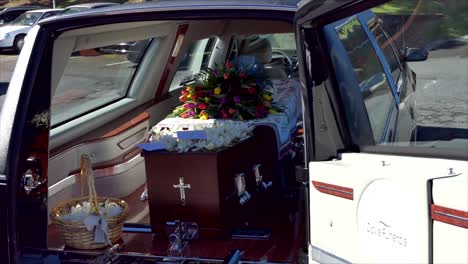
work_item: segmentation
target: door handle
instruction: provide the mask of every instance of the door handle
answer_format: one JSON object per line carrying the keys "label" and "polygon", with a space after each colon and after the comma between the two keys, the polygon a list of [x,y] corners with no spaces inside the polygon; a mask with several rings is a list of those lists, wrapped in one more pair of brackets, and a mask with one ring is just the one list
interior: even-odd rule
{"label": "door handle", "polygon": [[29,157],[26,161],[26,170],[23,174],[21,183],[26,195],[30,195],[33,191],[35,191],[40,188],[45,184],[46,180],[42,178],[42,168],[41,164],[40,159],[39,159],[35,157]]}

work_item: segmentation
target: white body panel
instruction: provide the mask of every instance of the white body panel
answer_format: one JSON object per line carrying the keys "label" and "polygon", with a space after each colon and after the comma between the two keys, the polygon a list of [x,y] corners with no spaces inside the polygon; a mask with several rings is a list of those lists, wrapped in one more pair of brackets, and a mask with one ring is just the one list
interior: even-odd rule
{"label": "white body panel", "polygon": [[[317,256],[334,256],[337,262],[370,263],[429,263],[432,257],[431,252],[432,244],[430,231],[432,227],[432,221],[430,212],[431,198],[430,180],[445,177],[451,177],[459,173],[466,179],[468,162],[462,161],[369,154],[350,153],[342,155],[341,160],[322,162],[311,162],[309,168],[311,181],[335,185],[352,189],[352,200],[325,193],[323,188],[318,189],[312,185],[310,189],[310,229],[311,245]],[[317,249],[328,254],[317,254]],[[315,257],[316,262],[331,262],[319,260]],[[456,200],[464,197],[452,197]],[[450,169],[455,173],[450,175]],[[448,240],[440,243],[450,243]]]}

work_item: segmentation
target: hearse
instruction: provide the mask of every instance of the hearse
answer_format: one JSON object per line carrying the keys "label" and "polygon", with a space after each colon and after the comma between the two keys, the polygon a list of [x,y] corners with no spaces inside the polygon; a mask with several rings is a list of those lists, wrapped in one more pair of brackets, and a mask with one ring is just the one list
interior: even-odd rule
{"label": "hearse", "polygon": [[[428,55],[423,47],[397,47],[395,39],[401,32],[392,36],[376,7],[388,3],[384,0],[323,0],[229,1],[183,1],[173,0],[114,6],[109,8],[47,19],[40,22],[28,33],[0,113],[0,263],[384,263],[466,263],[468,243],[468,161],[466,129],[437,138],[425,139],[417,119],[416,76],[407,63],[425,63]],[[197,132],[220,123],[209,116],[205,120],[168,117],[192,88],[201,72],[210,69],[232,69],[241,60],[251,62],[268,81],[270,91],[264,99],[279,107],[265,117],[246,121],[225,121],[230,127],[213,139]],[[57,225],[59,206],[85,194],[83,174],[92,177],[98,196],[118,198],[127,205],[120,235],[108,234],[103,221],[89,230],[96,233],[96,241],[84,245],[82,231]],[[178,126],[178,142],[189,136],[199,146],[222,144],[228,135],[239,135],[247,125],[251,129],[243,138],[220,149],[202,150],[190,146],[169,152],[153,135]],[[139,47],[131,60],[126,54],[85,52],[130,41]],[[98,243],[98,231],[108,238]],[[214,99],[223,87],[214,89]]]}

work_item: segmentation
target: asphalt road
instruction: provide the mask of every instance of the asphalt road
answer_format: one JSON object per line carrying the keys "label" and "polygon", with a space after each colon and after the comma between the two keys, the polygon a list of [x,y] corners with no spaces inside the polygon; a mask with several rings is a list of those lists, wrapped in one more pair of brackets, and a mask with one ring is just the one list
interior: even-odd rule
{"label": "asphalt road", "polygon": [[[468,129],[468,41],[463,45],[446,47],[430,52],[428,61],[410,63],[410,67],[417,73],[416,111],[419,126],[426,126],[447,127]],[[66,71],[67,81],[59,85],[63,88],[56,92],[53,102],[53,114],[62,120],[68,108],[75,108],[80,105],[93,104],[104,99],[108,100],[119,97],[121,92],[117,87],[126,87],[130,81],[129,77],[136,66],[127,61],[124,55],[110,55],[102,57],[86,57],[81,62],[79,58],[72,58],[69,67]],[[15,65],[17,56],[3,52],[0,56],[0,105],[2,105],[7,86]]]}
{"label": "asphalt road", "polygon": [[468,129],[468,49],[465,49],[465,56],[445,57],[434,57],[424,63],[418,62],[410,64],[410,67],[416,72],[417,76],[416,106],[417,121],[419,125],[437,127],[459,128]]}

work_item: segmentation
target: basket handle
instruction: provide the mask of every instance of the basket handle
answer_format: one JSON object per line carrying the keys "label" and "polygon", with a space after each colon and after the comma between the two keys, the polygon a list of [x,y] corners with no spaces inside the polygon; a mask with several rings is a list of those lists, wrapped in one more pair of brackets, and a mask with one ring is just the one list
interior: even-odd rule
{"label": "basket handle", "polygon": [[95,187],[94,179],[94,175],[89,156],[85,154],[84,153],[81,157],[81,167],[80,165],[81,171],[80,170],[81,180],[81,187],[82,185],[81,193],[83,197],[84,195],[84,191],[85,179],[88,187],[88,192],[90,207],[90,213],[94,213],[95,215],[99,215],[98,204],[98,196]]}

